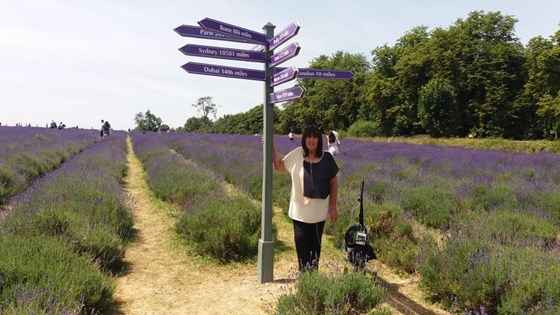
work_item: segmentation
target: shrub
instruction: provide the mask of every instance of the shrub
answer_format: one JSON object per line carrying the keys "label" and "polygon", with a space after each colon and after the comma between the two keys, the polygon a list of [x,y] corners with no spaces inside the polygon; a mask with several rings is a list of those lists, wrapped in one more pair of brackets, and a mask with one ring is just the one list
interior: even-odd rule
{"label": "shrub", "polygon": [[214,195],[197,203],[191,211],[183,215],[176,226],[177,233],[182,236],[188,245],[192,247],[198,255],[209,256],[222,262],[239,261],[255,257],[258,251],[258,242],[261,224],[260,217],[260,208],[246,197],[241,196],[231,197],[220,195]]}
{"label": "shrub", "polygon": [[371,310],[381,303],[385,296],[385,289],[379,286],[370,278],[366,274],[359,272],[353,272],[340,275],[333,275],[329,276],[318,272],[306,272],[302,274],[297,283],[293,293],[288,293],[280,296],[277,302],[276,311],[277,314],[345,314],[362,313]]}
{"label": "shrub", "polygon": [[421,285],[431,298],[441,301],[449,307],[474,311],[484,308],[487,313],[494,314],[556,314],[560,297],[560,266],[558,262],[558,245],[542,247],[542,242],[554,235],[554,225],[537,222],[527,214],[499,212],[477,217],[471,216],[457,231],[453,231],[445,241],[444,245],[439,247],[434,243],[423,248],[423,260],[418,269],[421,279]]}
{"label": "shrub", "polygon": [[54,314],[101,313],[108,308],[114,289],[114,284],[110,278],[99,271],[98,267],[88,258],[77,254],[56,238],[44,236],[12,236],[0,235],[0,291],[0,312],[8,314]]}
{"label": "shrub", "polygon": [[515,196],[512,191],[512,189],[505,184],[499,183],[490,183],[488,184],[477,184],[473,185],[471,193],[472,208],[487,211],[503,207],[510,208],[514,208],[517,202]]}
{"label": "shrub", "polygon": [[421,185],[407,190],[408,191],[403,192],[402,207],[406,210],[411,212],[418,221],[430,227],[437,228],[441,230],[446,230],[451,222],[455,214],[456,205],[454,201],[454,196],[447,190],[425,185]]}
{"label": "shrub", "polygon": [[[230,176],[218,170],[229,169],[232,175],[242,167],[250,167],[254,169],[254,165],[239,165],[239,161],[224,153],[228,149],[211,147],[203,152],[198,148],[192,148],[200,135],[193,134],[190,142],[182,143],[179,136],[172,141],[162,141],[163,137],[135,133],[133,137],[137,151],[146,169],[151,188],[156,192],[156,196],[164,200],[180,206],[185,210],[175,227],[176,231],[185,242],[197,254],[210,257],[224,263],[232,261],[241,261],[254,258],[258,253],[258,243],[261,225],[261,208],[246,196],[227,192],[219,178],[215,173],[204,168],[213,163],[225,180]],[[196,164],[184,158],[188,157],[202,156],[206,156],[204,163]],[[170,151],[168,145],[180,150],[181,154]],[[259,181],[248,175],[252,180],[251,188]],[[272,226],[273,239],[276,239],[276,229]],[[219,164],[223,161],[227,161],[228,165]],[[255,141],[254,137],[245,139]]]}
{"label": "shrub", "polygon": [[[373,246],[379,260],[392,267],[398,268],[409,273],[413,273],[416,268],[416,257],[420,249],[412,225],[405,216],[401,208],[397,205],[390,203],[386,203],[379,205],[376,204],[372,205],[364,206],[364,224],[369,228],[368,239],[371,245]],[[347,228],[351,223],[344,224],[346,225],[338,224],[337,226],[344,229],[336,230],[337,239],[343,239]],[[343,221],[351,215],[341,212],[339,221]],[[351,213],[355,216],[353,225],[357,222],[358,214],[357,209]]]}
{"label": "shrub", "polygon": [[132,216],[127,206],[121,184],[125,166],[125,143],[124,134],[116,135],[98,143],[64,163],[61,167],[36,181],[25,191],[16,196],[13,203],[13,214],[5,221],[1,223],[0,227],[12,235],[26,236],[51,236],[59,238],[74,250],[97,261],[103,270],[117,271],[121,268],[124,255],[124,246],[132,230]]}
{"label": "shrub", "polygon": [[95,130],[72,129],[58,130],[21,127],[16,128],[6,127],[0,127],[0,204],[2,204],[10,197],[21,191],[34,180],[59,166],[64,160],[81,151],[96,141],[98,137]]}
{"label": "shrub", "polygon": [[[144,157],[144,165],[149,175],[148,180],[150,187],[158,198],[183,207],[187,207],[197,195],[203,194],[209,191],[214,191],[218,186],[217,182],[212,179],[212,174],[199,168],[194,164],[186,160],[182,156],[170,152],[162,147],[148,151]],[[154,156],[153,152],[160,152]]]}
{"label": "shrub", "polygon": [[354,137],[376,137],[383,136],[383,131],[381,127],[377,123],[372,121],[358,120],[349,127],[348,131],[348,135]]}

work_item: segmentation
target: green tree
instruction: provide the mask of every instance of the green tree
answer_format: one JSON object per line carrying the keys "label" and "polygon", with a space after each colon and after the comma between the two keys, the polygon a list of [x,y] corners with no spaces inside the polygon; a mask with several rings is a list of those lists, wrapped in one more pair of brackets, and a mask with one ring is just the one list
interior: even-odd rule
{"label": "green tree", "polygon": [[[256,106],[246,112],[233,115],[227,115],[220,118],[213,124],[212,131],[216,133],[245,134],[262,134],[263,130],[263,104]],[[273,107],[274,125],[279,121],[278,107]]]}
{"label": "green tree", "polygon": [[456,103],[455,94],[452,85],[444,79],[438,78],[434,78],[420,89],[419,98],[418,115],[422,126],[431,137],[450,137],[455,135],[454,128],[457,122],[455,118],[456,112]]}
{"label": "green tree", "polygon": [[188,132],[205,132],[209,131],[212,126],[212,122],[206,117],[191,117],[189,118],[188,118],[183,128],[182,127],[183,131]]}
{"label": "green tree", "polygon": [[514,27],[517,20],[510,16],[505,16],[498,12],[473,11],[465,20],[459,19],[448,31],[450,36],[453,40],[454,58],[457,58],[457,73],[453,82],[454,86],[458,86],[457,92],[458,106],[464,114],[463,118],[471,132],[479,136],[512,137],[518,134],[520,128],[515,124],[518,114],[515,110],[514,102],[521,92],[526,76],[524,65],[523,47],[514,33]]}
{"label": "green tree", "polygon": [[560,129],[560,94],[555,97],[549,94],[544,94],[539,100],[537,104],[538,105],[538,109],[536,113],[540,119],[540,123],[541,127],[544,131],[545,136],[548,137],[550,133],[547,131],[554,131],[556,134]]}
{"label": "green tree", "polygon": [[284,108],[291,115],[282,115],[282,119],[290,120],[280,122],[282,133],[288,133],[290,129],[299,129],[306,125],[313,123],[326,128],[347,129],[350,124],[357,119],[359,109],[361,105],[361,95],[365,80],[365,73],[370,69],[370,64],[362,54],[352,54],[339,51],[329,57],[322,55],[311,62],[310,67],[321,69],[338,69],[349,70],[354,73],[354,78],[348,81],[336,80],[308,79],[300,80],[299,84],[306,89],[305,97],[285,103]]}
{"label": "green tree", "polygon": [[526,74],[524,66],[523,47],[513,33],[516,20],[509,16],[504,16],[497,12],[474,11],[470,13],[466,20],[459,19],[447,30],[439,28],[430,33],[422,26],[414,28],[396,41],[395,45],[391,47],[386,45],[373,50],[373,74],[367,78],[367,88],[364,95],[364,107],[360,112],[360,118],[372,119],[387,133],[394,135],[411,135],[423,132],[418,111],[419,94],[423,87],[435,77],[445,78],[453,87],[460,124],[455,131],[457,135],[465,136],[472,131],[481,136],[495,136],[518,137],[520,128],[516,124],[521,113],[515,103],[522,89]]}
{"label": "green tree", "polygon": [[162,119],[158,117],[151,113],[152,112],[148,109],[145,113],[140,112],[136,114],[134,118],[135,124],[136,125],[135,130],[140,131],[150,131],[159,130],[162,123]]}
{"label": "green tree", "polygon": [[427,60],[425,47],[430,35],[424,26],[413,28],[413,29],[397,40],[396,44],[392,47],[385,45],[372,51],[373,59],[373,72],[367,79],[367,89],[364,93],[364,107],[360,111],[360,118],[373,120],[383,131],[387,135],[411,135],[421,132],[418,120],[417,107],[418,91],[420,87],[427,83],[430,64]]}
{"label": "green tree", "polygon": [[202,113],[202,117],[209,120],[210,118],[209,116],[211,113],[215,120],[217,113],[217,108],[218,106],[212,101],[212,97],[208,96],[207,97],[203,97],[199,98],[195,104],[191,105],[196,108],[198,112]]}
{"label": "green tree", "polygon": [[164,132],[170,131],[172,129],[166,124],[161,124],[159,130],[159,131]]}
{"label": "green tree", "polygon": [[528,74],[528,78],[524,88],[523,96],[519,103],[519,107],[524,110],[529,118],[528,122],[532,128],[529,137],[536,138],[548,137],[550,129],[557,129],[558,117],[554,108],[559,96],[560,84],[560,42],[560,30],[556,34],[549,39],[545,39],[540,36],[531,39],[528,44],[525,51],[525,55],[527,62]]}

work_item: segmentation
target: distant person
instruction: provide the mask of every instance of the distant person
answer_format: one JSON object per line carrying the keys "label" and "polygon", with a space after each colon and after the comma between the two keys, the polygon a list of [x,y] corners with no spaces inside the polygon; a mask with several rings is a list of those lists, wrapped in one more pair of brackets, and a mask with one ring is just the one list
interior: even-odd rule
{"label": "distant person", "polygon": [[337,194],[338,190],[337,175],[339,169],[333,156],[328,152],[323,150],[323,136],[318,126],[312,125],[304,129],[301,138],[301,145],[288,153],[284,158],[280,159],[275,145],[273,143],[273,165],[275,170],[281,172],[287,172],[291,174],[292,184],[288,214],[293,221],[294,235],[299,271],[318,270],[321,251],[322,236],[326,219],[329,218],[334,223],[338,218],[337,203]]}
{"label": "distant person", "polygon": [[104,137],[108,137],[106,136],[110,135],[111,126],[109,122],[105,120],[104,122],[102,119],[102,132]]}
{"label": "distant person", "polygon": [[50,128],[52,129],[56,129],[57,127],[56,121],[55,123],[53,119],[50,124]]}
{"label": "distant person", "polygon": [[294,139],[293,130],[290,130],[289,134],[288,134],[290,142],[291,141],[295,140]]}
{"label": "distant person", "polygon": [[328,145],[328,151],[333,155],[337,155],[340,153],[339,149],[340,141],[338,137],[338,133],[336,131],[332,130],[328,133],[327,137]]}
{"label": "distant person", "polygon": [[62,122],[60,122],[58,126],[58,129],[61,130],[65,128],[65,124]]}

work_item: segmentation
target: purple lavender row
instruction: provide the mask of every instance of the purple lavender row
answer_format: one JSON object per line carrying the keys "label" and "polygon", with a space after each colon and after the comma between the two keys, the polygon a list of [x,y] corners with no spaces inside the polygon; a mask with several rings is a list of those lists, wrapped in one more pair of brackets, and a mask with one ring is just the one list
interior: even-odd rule
{"label": "purple lavender row", "polygon": [[23,189],[34,179],[45,174],[55,168],[66,159],[87,147],[99,139],[98,133],[94,130],[72,129],[61,130],[44,128],[20,127],[5,127],[0,127],[0,184],[0,205],[7,199]]}
{"label": "purple lavender row", "polygon": [[[114,285],[107,273],[122,270],[125,246],[132,229],[132,217],[122,185],[126,167],[126,132],[116,132],[110,136],[66,160],[60,167],[35,181],[24,191],[14,197],[10,203],[12,214],[0,224],[0,241],[4,255],[0,255],[0,270],[4,270],[3,287],[0,297],[5,311],[17,313],[21,311],[36,313],[104,313],[110,305]],[[11,257],[17,257],[17,268],[7,269],[2,267],[12,264]]]}

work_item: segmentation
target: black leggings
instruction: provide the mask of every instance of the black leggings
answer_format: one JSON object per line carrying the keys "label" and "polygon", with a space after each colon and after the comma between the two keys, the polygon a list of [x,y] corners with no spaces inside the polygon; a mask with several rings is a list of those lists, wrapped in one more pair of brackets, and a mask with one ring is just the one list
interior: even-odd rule
{"label": "black leggings", "polygon": [[309,269],[313,269],[317,270],[319,265],[319,260],[321,252],[321,242],[325,221],[311,224],[293,220],[295,242],[298,259],[298,263],[299,271],[304,271]]}

